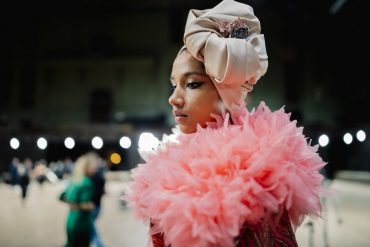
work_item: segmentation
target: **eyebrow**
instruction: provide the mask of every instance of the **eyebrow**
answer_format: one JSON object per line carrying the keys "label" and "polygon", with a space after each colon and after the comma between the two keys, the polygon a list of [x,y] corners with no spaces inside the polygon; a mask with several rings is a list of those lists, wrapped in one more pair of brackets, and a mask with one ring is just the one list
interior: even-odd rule
{"label": "eyebrow", "polygon": [[[197,72],[188,72],[184,74],[183,77],[188,77],[194,75],[206,77],[207,75],[205,73]],[[172,76],[169,78],[172,80],[174,80],[174,77]]]}

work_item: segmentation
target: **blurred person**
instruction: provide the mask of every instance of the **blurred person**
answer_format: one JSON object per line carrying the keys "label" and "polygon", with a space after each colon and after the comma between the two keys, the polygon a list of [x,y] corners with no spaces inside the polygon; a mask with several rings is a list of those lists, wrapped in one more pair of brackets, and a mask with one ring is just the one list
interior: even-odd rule
{"label": "blurred person", "polygon": [[63,176],[64,178],[68,178],[71,174],[73,169],[73,162],[71,158],[69,157],[67,157],[64,159],[63,166],[64,164],[63,169]]}
{"label": "blurred person", "polygon": [[97,168],[98,156],[92,152],[87,154],[83,155],[77,159],[68,185],[64,192],[60,196],[61,200],[69,204],[70,209],[68,214],[66,223],[67,241],[65,247],[89,247],[94,228],[93,221],[93,211],[95,207],[93,202],[94,190],[94,185],[91,178],[96,172]]}
{"label": "blurred person", "polygon": [[10,182],[14,189],[19,183],[19,176],[17,168],[19,163],[20,163],[19,159],[16,157],[14,157],[11,162],[9,168],[10,178]]}
{"label": "blurred person", "polygon": [[93,182],[94,187],[93,202],[95,207],[93,211],[94,226],[92,238],[92,242],[95,247],[104,247],[104,245],[100,238],[97,228],[96,221],[100,214],[101,208],[101,202],[102,198],[105,193],[105,186],[106,180],[104,174],[104,173],[106,166],[103,160],[99,158],[98,163],[98,168],[95,174],[91,177]]}
{"label": "blurred person", "polygon": [[57,179],[62,179],[62,168],[58,162],[53,162],[53,161],[49,163],[49,167],[52,172],[59,178]]}
{"label": "blurred person", "polygon": [[34,175],[36,180],[39,184],[41,187],[43,184],[46,180],[47,179],[46,174],[47,167],[46,166],[46,162],[42,160],[41,160],[37,162],[34,168]]}
{"label": "blurred person", "polygon": [[17,167],[17,171],[19,176],[19,183],[21,190],[21,197],[23,201],[25,200],[27,196],[27,192],[30,181],[30,172],[32,168],[32,161],[28,158],[27,157],[24,161],[24,163],[18,163]]}
{"label": "blurred person", "polygon": [[161,247],[167,246],[176,247],[194,246],[199,247],[215,246],[230,247],[236,246],[263,247],[297,247],[294,229],[300,225],[306,215],[320,215],[321,211],[320,194],[323,189],[322,184],[323,176],[318,172],[325,164],[317,153],[317,148],[309,145],[302,131],[284,110],[272,111],[262,102],[257,109],[249,112],[245,105],[245,98],[260,78],[267,70],[267,57],[264,37],[260,32],[260,23],[252,8],[245,4],[230,0],[224,0],[213,8],[202,10],[190,10],[185,28],[184,43],[173,63],[171,75],[172,93],[168,100],[173,109],[173,115],[178,126],[173,136],[165,137],[157,149],[147,152],[140,150],[145,163],[138,166],[133,172],[133,181],[127,198],[136,216],[150,224],[150,246]]}
{"label": "blurred person", "polygon": [[64,163],[60,160],[59,160],[55,162],[51,162],[49,166],[51,170],[55,173],[58,178],[59,179],[63,179],[64,167]]}

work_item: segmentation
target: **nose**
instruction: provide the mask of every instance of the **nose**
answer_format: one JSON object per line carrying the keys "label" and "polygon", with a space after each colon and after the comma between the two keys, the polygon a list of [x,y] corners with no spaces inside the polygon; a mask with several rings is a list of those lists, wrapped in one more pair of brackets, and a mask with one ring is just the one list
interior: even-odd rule
{"label": "nose", "polygon": [[182,108],[184,104],[184,99],[180,91],[180,87],[176,87],[171,96],[170,96],[168,101],[170,105],[174,106],[178,108]]}

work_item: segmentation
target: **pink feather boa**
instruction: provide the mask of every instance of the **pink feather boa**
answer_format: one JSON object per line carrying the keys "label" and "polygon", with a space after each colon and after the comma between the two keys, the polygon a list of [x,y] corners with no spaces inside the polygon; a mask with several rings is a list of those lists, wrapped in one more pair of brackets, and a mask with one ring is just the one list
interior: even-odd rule
{"label": "pink feather boa", "polygon": [[214,116],[217,121],[206,128],[199,128],[195,134],[180,134],[175,142],[166,142],[154,153],[144,157],[146,164],[141,164],[134,170],[131,190],[127,198],[136,215],[141,219],[153,222],[152,234],[164,232],[166,244],[176,247],[194,246],[201,247],[215,246],[230,247],[234,245],[234,240],[244,223],[254,223],[282,210],[286,210],[294,226],[298,226],[306,215],[319,215],[321,210],[319,196],[322,190],[321,183],[324,177],[318,172],[325,164],[317,153],[318,147],[308,144],[301,127],[297,128],[296,121],[290,121],[290,116],[283,109],[273,112],[262,102],[256,111],[248,112],[244,107],[233,115],[234,124],[230,124],[229,117]]}

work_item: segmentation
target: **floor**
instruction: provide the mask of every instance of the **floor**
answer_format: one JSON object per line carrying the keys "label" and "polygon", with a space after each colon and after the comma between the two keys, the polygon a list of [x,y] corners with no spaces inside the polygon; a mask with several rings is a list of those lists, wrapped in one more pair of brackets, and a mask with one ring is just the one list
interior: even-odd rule
{"label": "floor", "polygon": [[[34,182],[30,185],[28,198],[22,203],[19,189],[13,188],[6,184],[0,184],[0,247],[62,247],[65,241],[64,225],[66,216],[68,210],[67,205],[58,200],[58,195],[63,189],[64,184],[62,182],[55,184],[46,183],[41,186]],[[329,185],[336,190],[337,194],[324,201],[324,214],[322,219],[306,219],[296,233],[297,239],[300,247],[318,247],[322,246],[329,247],[365,247],[370,246],[370,184],[351,182],[343,180],[335,180]],[[131,211],[123,206],[120,201],[121,194],[127,184],[116,180],[107,182],[107,194],[103,197],[102,212],[97,226],[102,239],[107,247],[145,247],[147,240],[147,226],[134,219]]]}

